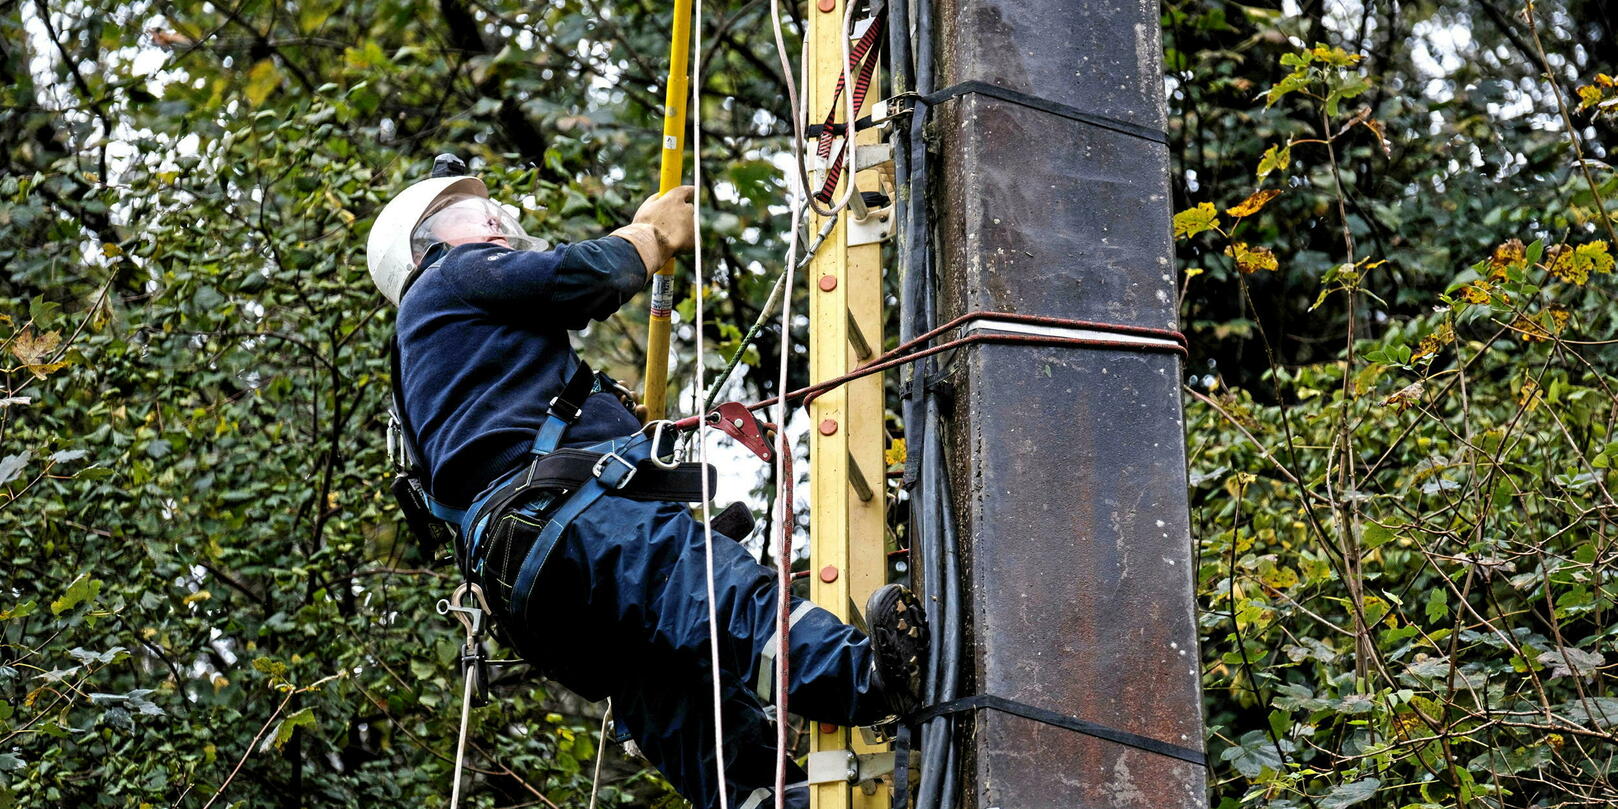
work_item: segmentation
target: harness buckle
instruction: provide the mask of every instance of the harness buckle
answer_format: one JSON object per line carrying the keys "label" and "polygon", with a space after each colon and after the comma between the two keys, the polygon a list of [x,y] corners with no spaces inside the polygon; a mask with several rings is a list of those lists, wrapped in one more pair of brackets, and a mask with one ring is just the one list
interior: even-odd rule
{"label": "harness buckle", "polygon": [[582,411],[582,407],[566,400],[559,394],[548,403],[548,414],[558,417],[570,425],[576,421]]}
{"label": "harness buckle", "polygon": [[401,464],[399,459],[398,446],[400,439],[400,428],[398,418],[390,411],[385,433],[385,443],[388,462],[397,469],[403,468],[405,464]]}
{"label": "harness buckle", "polygon": [[[592,469],[592,475],[611,488],[620,491],[632,481],[637,471],[636,465],[613,451],[609,451],[599,458]],[[624,473],[611,479],[604,476],[608,460],[615,461],[624,468]]]}

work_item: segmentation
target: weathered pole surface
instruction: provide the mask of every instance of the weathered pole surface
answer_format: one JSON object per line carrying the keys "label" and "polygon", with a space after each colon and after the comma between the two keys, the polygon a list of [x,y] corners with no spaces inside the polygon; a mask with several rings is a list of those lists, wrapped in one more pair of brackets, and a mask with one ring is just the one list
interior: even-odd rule
{"label": "weathered pole surface", "polygon": [[[1088,348],[980,344],[965,349],[954,376],[954,404],[948,418],[951,475],[963,553],[967,628],[966,693],[990,694],[1196,750],[1204,747],[1180,383],[1183,361],[1176,354]],[[973,311],[1001,311],[1176,330],[1176,292],[1171,253],[1167,147],[1162,142],[974,92],[941,103],[932,115],[941,165],[931,184],[942,298],[937,323]],[[938,88],[977,80],[1159,133],[1166,127],[1157,0],[937,0]],[[1205,772],[1199,766],[994,710],[979,709],[964,718],[963,805],[989,807],[1206,807]]]}

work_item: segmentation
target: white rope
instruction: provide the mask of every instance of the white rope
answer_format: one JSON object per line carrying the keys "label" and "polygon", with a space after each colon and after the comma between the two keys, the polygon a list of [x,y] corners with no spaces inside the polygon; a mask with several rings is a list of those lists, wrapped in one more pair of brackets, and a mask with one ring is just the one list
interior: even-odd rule
{"label": "white rope", "polygon": [[606,732],[612,717],[612,704],[609,697],[603,716],[597,744],[591,793],[588,809],[596,809],[597,802],[601,781],[602,766],[604,758],[604,752],[607,741]]}
{"label": "white rope", "polygon": [[[775,467],[777,516],[776,522],[785,540],[776,555],[778,593],[777,615],[786,613],[790,599],[791,563],[795,515],[789,512],[783,490],[787,486],[785,453],[793,451],[788,440],[784,397],[779,397],[774,409],[774,421],[777,425]],[[777,766],[775,784],[775,809],[785,809],[785,787],[787,751],[787,672],[790,622],[778,632],[775,669],[777,713]],[[799,193],[791,195],[791,233],[783,275],[786,294],[782,302],[777,391],[786,391],[791,342],[790,333],[792,314],[791,299],[799,230],[804,210]]]}
{"label": "white rope", "polygon": [[[702,63],[701,58],[702,0],[695,0],[692,28],[692,96],[690,110],[693,151],[693,189],[694,267],[696,352],[695,373],[695,400],[698,406],[706,400],[705,378],[706,364],[706,349],[704,337],[704,291],[701,218],[702,167],[701,112]],[[713,533],[710,522],[710,493],[708,477],[702,474],[702,515],[705,554],[708,622],[712,683],[715,759],[720,809],[728,809],[728,783],[725,770],[720,671],[720,656],[714,560]],[[699,462],[706,468],[706,419],[698,419],[696,442]]]}
{"label": "white rope", "polygon": [[464,758],[468,729],[468,721],[473,691],[473,678],[476,672],[476,667],[468,667],[465,676],[465,682],[453,780],[451,804],[449,809],[458,809],[464,764]]}

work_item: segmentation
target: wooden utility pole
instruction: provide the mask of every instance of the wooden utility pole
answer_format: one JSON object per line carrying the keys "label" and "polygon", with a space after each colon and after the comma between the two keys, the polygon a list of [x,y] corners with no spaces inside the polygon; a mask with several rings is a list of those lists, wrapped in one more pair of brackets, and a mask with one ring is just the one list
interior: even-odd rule
{"label": "wooden utility pole", "polygon": [[[965,630],[964,695],[987,694],[1195,751],[1202,750],[1199,668],[1180,385],[1183,359],[1175,353],[1111,348],[978,344],[964,348],[949,376],[944,420],[962,558]],[[934,106],[930,128],[938,140],[930,194],[940,288],[938,323],[969,312],[1009,312],[1169,330],[1177,328],[1176,286],[1172,262],[1159,9],[1156,0],[940,0],[934,5],[937,88],[985,83]],[[1205,807],[1205,770],[1196,764],[993,709],[979,707],[958,719],[963,807],[1112,807],[1142,809]]]}

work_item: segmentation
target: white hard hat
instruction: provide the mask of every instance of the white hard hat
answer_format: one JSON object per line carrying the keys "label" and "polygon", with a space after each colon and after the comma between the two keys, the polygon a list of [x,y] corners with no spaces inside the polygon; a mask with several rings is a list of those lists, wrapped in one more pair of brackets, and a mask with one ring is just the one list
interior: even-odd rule
{"label": "white hard hat", "polygon": [[416,259],[412,252],[411,237],[418,224],[446,197],[464,195],[488,198],[486,185],[479,178],[468,176],[428,178],[411,185],[389,202],[378,215],[369,234],[367,248],[368,268],[373,281],[386,298],[397,306],[405,284],[416,268]]}

